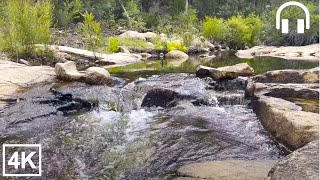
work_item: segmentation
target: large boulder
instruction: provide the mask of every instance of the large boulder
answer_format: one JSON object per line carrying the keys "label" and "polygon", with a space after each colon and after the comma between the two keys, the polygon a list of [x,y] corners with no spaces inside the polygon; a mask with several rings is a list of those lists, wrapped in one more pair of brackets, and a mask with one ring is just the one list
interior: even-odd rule
{"label": "large boulder", "polygon": [[177,50],[173,50],[171,51],[166,54],[166,58],[168,59],[179,60],[187,60],[189,57],[187,54],[181,51]]}
{"label": "large boulder", "polygon": [[277,163],[271,170],[269,174],[269,177],[273,180],[318,180],[319,178],[319,142],[320,141],[316,140],[295,151],[284,159]]}
{"label": "large boulder", "polygon": [[127,31],[118,36],[121,37],[126,38],[137,39],[146,40],[145,36],[143,34],[136,31]]}
{"label": "large boulder", "polygon": [[76,65],[73,61],[69,61],[65,63],[57,63],[55,67],[55,71],[58,79],[66,81],[78,81],[83,82],[89,84],[103,84],[108,82],[111,78],[110,74],[109,73],[106,69],[98,67],[92,67],[88,68],[85,72],[79,72],[76,67]]}
{"label": "large boulder", "polygon": [[238,77],[235,72],[227,71],[220,71],[219,69],[215,68],[208,67],[200,65],[197,69],[196,76],[202,78],[207,77],[211,77],[212,79],[217,81],[227,79],[234,79]]}
{"label": "large boulder", "polygon": [[218,69],[218,70],[223,71],[235,72],[238,76],[252,76],[254,73],[254,69],[251,67],[246,63],[239,63],[241,64],[237,64],[232,66],[227,66],[219,68]]}
{"label": "large boulder", "polygon": [[202,52],[210,51],[215,50],[215,46],[207,40],[203,38],[198,38],[200,37],[196,38],[192,41],[190,46],[189,48],[189,52],[193,53]]}
{"label": "large boulder", "polygon": [[318,83],[319,81],[319,68],[313,68],[315,69],[305,70],[282,70],[270,71],[265,73],[261,75],[255,76],[253,79],[254,81],[264,83]]}
{"label": "large boulder", "polygon": [[263,180],[267,178],[269,171],[276,162],[277,161],[271,160],[258,160],[254,161],[236,160],[227,160],[225,161],[217,161],[200,163],[196,163],[183,166],[177,170],[177,175],[181,178],[176,179],[184,179],[180,177],[189,177],[189,179],[214,179],[221,180],[219,179],[228,180],[250,180],[248,179],[257,180]]}
{"label": "large boulder", "polygon": [[106,69],[98,67],[89,67],[85,72],[85,77],[84,79],[87,84],[103,84],[108,82],[109,80],[110,82],[111,77],[109,73]]}
{"label": "large boulder", "polygon": [[242,64],[237,64],[233,66],[229,66],[217,68],[213,68],[204,66],[199,66],[197,69],[196,75],[201,78],[206,77],[210,77],[214,79],[214,80],[233,79],[234,79],[239,76],[249,76],[253,75],[254,70],[247,64],[245,63],[240,63]]}
{"label": "large boulder", "polygon": [[147,40],[151,40],[157,36],[157,34],[152,32],[140,33],[136,31],[127,31],[125,32],[118,37],[121,37],[135,39]]}
{"label": "large boulder", "polygon": [[69,81],[75,81],[79,80],[84,77],[84,74],[80,73],[77,69],[75,62],[71,61],[69,61],[65,63],[57,63],[55,66],[55,72],[58,79]]}
{"label": "large boulder", "polygon": [[147,41],[149,41],[158,36],[157,35],[157,34],[153,32],[145,32],[147,33],[142,33]]}
{"label": "large boulder", "polygon": [[318,139],[319,135],[319,115],[315,113],[302,111],[301,112],[302,108],[291,102],[278,98],[264,96],[262,95],[257,100],[253,101],[253,107],[259,118],[266,129],[279,141],[285,145],[289,148],[293,150],[297,149],[314,140]]}

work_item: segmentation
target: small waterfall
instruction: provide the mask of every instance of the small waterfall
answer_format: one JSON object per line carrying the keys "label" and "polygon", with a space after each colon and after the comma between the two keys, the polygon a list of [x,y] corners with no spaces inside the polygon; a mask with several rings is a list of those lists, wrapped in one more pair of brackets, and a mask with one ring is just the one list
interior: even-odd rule
{"label": "small waterfall", "polygon": [[217,97],[216,96],[212,96],[208,101],[208,105],[211,106],[215,107],[219,107],[219,102]]}

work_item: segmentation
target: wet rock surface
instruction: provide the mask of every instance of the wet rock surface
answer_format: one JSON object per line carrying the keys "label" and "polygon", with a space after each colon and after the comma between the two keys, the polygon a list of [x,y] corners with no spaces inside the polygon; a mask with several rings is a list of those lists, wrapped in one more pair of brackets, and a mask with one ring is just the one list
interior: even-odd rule
{"label": "wet rock surface", "polygon": [[[81,83],[61,84],[42,86],[31,91],[22,96],[21,101],[7,109],[0,116],[2,124],[1,137],[2,143],[41,143],[43,150],[43,163],[44,177],[50,179],[59,179],[64,176],[73,179],[93,178],[144,179],[156,178],[164,179],[173,178],[176,170],[183,165],[200,162],[222,160],[256,160],[271,159],[276,160],[282,157],[283,153],[262,127],[253,111],[248,108],[244,100],[231,107],[227,102],[219,102],[219,97],[226,97],[231,101],[232,97],[244,97],[244,87],[234,88],[228,87],[221,84],[222,87],[231,91],[214,91],[215,82],[210,79],[198,79],[194,75],[182,74],[169,74],[160,76],[153,76],[147,79],[139,79],[125,86],[120,79],[114,86],[89,86]],[[148,96],[162,99],[164,103],[157,104],[151,101],[147,101]],[[70,114],[58,112],[68,107],[77,110]],[[9,124],[23,116],[24,123]],[[81,106],[73,104],[69,105],[72,101],[85,103]],[[92,109],[85,108],[87,102],[92,103]],[[168,92],[173,92],[166,98],[159,98]],[[36,117],[30,120],[25,120],[31,117]],[[235,86],[240,82],[234,81]],[[66,99],[60,102],[59,98]],[[145,100],[147,105],[142,105]]]}
{"label": "wet rock surface", "polygon": [[286,70],[270,71],[264,74],[256,76],[252,79],[256,82],[265,83],[280,83],[284,84],[289,83],[318,83],[319,81],[319,68],[313,68],[315,69],[305,70]]}
{"label": "wet rock surface", "polygon": [[246,161],[240,160],[227,160],[225,161],[216,161],[192,164],[183,166],[177,170],[177,175],[180,176],[177,180],[188,179],[207,179],[240,180],[246,180],[250,179],[259,180],[266,180],[267,176],[270,169],[277,161],[269,160]]}
{"label": "wet rock surface", "polygon": [[318,138],[319,132],[319,126],[318,111],[305,111],[312,108],[306,108],[299,103],[296,103],[297,98],[303,101],[313,101],[318,102],[319,96],[319,85],[315,83],[318,82],[318,68],[308,70],[291,70],[271,71],[261,75],[253,77],[249,82],[246,89],[246,95],[253,97],[253,107],[265,128],[278,140],[290,149],[293,150],[297,149]]}
{"label": "wet rock surface", "polygon": [[252,76],[254,72],[253,68],[251,68],[248,64],[244,63],[240,63],[232,66],[227,66],[219,68],[214,68],[203,66],[199,66],[196,73],[197,77],[210,77],[214,79],[215,80],[234,79],[238,77],[239,76]]}
{"label": "wet rock surface", "polygon": [[253,106],[255,111],[260,119],[262,123],[278,140],[286,145],[290,148],[294,150],[301,147],[306,144],[314,140],[318,139],[319,133],[319,114],[301,111],[302,109],[301,107],[282,99],[269,97],[260,97],[259,100],[255,101]]}
{"label": "wet rock surface", "polygon": [[269,177],[271,177],[271,180],[288,180],[286,179],[295,180],[315,180],[319,179],[319,140],[316,140],[311,142],[305,146],[297,150],[276,164],[269,173]]}

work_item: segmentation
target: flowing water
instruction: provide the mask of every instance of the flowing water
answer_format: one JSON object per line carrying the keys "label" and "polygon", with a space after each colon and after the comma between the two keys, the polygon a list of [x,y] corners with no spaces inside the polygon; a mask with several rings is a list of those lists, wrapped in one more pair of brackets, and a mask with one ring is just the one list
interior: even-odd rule
{"label": "flowing water", "polygon": [[[131,179],[135,180],[152,179],[175,179],[175,172],[180,166],[191,163],[216,160],[243,159],[247,160],[268,159],[280,159],[286,154],[263,128],[258,119],[250,107],[250,102],[245,99],[242,79],[227,82],[230,86],[218,91],[214,90],[212,79],[199,79],[185,72],[193,72],[199,63],[214,67],[235,64],[241,62],[247,62],[259,73],[274,69],[297,68],[314,68],[318,63],[298,61],[294,62],[272,58],[245,60],[236,59],[232,54],[215,59],[211,62],[198,60],[189,60],[180,64],[161,66],[161,62],[137,64],[111,70],[114,76],[114,83],[109,86],[89,86],[79,83],[64,84],[56,83],[32,87],[30,91],[21,94],[19,102],[4,110],[0,115],[0,137],[2,143],[42,143],[43,175],[45,179]],[[72,109],[67,111],[61,111],[67,107]],[[77,105],[69,106],[70,102]]]}

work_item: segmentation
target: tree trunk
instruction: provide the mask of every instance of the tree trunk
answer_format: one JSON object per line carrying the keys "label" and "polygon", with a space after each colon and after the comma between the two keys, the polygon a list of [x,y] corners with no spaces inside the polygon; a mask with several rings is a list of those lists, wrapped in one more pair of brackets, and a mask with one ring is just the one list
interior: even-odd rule
{"label": "tree trunk", "polygon": [[190,1],[186,0],[186,6],[185,13],[188,14],[189,2]]}
{"label": "tree trunk", "polygon": [[130,28],[132,24],[131,19],[127,11],[126,10],[126,9],[122,1],[123,0],[118,0],[118,1],[120,4],[124,12],[127,17],[129,24]]}

